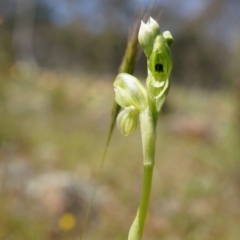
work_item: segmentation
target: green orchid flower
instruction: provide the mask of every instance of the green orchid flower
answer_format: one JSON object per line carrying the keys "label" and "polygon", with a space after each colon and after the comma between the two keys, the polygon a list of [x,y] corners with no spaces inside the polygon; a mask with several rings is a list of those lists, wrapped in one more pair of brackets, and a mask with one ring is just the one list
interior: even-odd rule
{"label": "green orchid flower", "polygon": [[146,24],[142,21],[141,20],[141,25],[139,31],[138,39],[141,46],[147,58],[149,58],[151,54],[153,46],[155,39],[160,33],[160,28],[158,24],[154,19],[150,17]]}
{"label": "green orchid flower", "polygon": [[130,74],[123,73],[118,75],[114,83],[115,97],[116,102],[120,105],[123,109],[119,114],[117,118],[117,124],[119,129],[125,136],[130,134],[135,131],[138,124],[138,117],[139,113],[148,107],[148,94],[146,90],[139,80]]}

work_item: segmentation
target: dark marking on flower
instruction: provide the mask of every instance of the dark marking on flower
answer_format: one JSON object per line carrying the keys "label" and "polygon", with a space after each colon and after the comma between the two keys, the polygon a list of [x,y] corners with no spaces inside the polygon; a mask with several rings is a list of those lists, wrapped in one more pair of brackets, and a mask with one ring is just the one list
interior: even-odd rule
{"label": "dark marking on flower", "polygon": [[160,72],[164,72],[164,69],[163,64],[159,63],[158,62],[155,66],[155,71]]}

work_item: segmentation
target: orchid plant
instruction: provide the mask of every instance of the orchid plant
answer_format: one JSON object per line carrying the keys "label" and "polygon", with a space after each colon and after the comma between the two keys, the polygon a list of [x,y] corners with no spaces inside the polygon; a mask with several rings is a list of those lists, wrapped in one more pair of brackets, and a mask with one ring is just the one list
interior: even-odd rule
{"label": "orchid plant", "polygon": [[146,24],[142,21],[138,35],[138,39],[147,59],[147,64],[148,74],[145,88],[137,78],[127,73],[120,73],[116,78],[114,82],[115,100],[122,109],[117,118],[117,125],[121,133],[126,136],[132,133],[136,130],[139,119],[142,139],[144,172],[142,190],[139,207],[135,218],[129,232],[128,240],[141,240],[145,223],[149,203],[154,165],[155,151],[156,133],[157,119],[169,90],[170,84],[170,76],[172,68],[172,59],[170,47],[173,42],[172,34],[168,31],[161,33],[159,25],[154,19],[150,17]]}

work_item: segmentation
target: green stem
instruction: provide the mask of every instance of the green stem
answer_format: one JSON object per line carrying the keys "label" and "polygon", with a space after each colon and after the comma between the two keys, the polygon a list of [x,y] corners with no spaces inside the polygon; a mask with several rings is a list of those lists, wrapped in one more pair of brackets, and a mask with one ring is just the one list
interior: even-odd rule
{"label": "green stem", "polygon": [[148,107],[147,109],[140,113],[141,129],[143,149],[144,168],[143,183],[142,190],[139,207],[136,216],[132,225],[129,232],[128,240],[141,240],[142,238],[143,231],[147,214],[150,196],[151,190],[153,171],[154,166],[155,144],[156,137],[155,136],[155,126],[151,112]]}
{"label": "green stem", "polygon": [[128,239],[129,240],[141,240],[142,238],[143,231],[147,214],[151,190],[152,180],[153,169],[154,165],[145,165],[144,168],[143,185],[140,203],[137,213],[137,214],[131,227],[129,232]]}

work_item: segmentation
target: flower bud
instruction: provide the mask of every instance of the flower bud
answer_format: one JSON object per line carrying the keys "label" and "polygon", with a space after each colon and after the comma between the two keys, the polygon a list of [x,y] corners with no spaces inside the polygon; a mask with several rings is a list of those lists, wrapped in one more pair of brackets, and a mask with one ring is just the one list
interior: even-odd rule
{"label": "flower bud", "polygon": [[139,111],[137,110],[132,106],[127,108],[126,108],[120,112],[117,118],[117,125],[121,133],[126,136],[132,133],[136,130],[138,123],[138,117]]}
{"label": "flower bud", "polygon": [[120,73],[122,74],[119,74],[114,82],[115,98],[116,102],[123,108],[126,108],[131,106],[135,107],[138,111],[141,111],[147,107],[148,103],[148,95],[146,90],[139,80],[133,76],[129,74],[125,73]]}
{"label": "flower bud", "polygon": [[158,24],[151,16],[146,24],[142,21],[141,20],[141,25],[139,31],[138,39],[141,46],[147,58],[149,58],[151,54],[153,47],[154,42],[156,37],[160,34],[160,28]]}
{"label": "flower bud", "polygon": [[163,36],[166,40],[169,47],[171,46],[174,40],[170,31],[164,31],[163,34]]}

